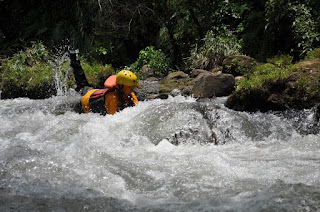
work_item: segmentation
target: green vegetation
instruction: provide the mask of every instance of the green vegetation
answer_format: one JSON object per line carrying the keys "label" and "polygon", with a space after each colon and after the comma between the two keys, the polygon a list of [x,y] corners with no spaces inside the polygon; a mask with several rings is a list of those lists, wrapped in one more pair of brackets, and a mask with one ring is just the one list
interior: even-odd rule
{"label": "green vegetation", "polygon": [[[69,61],[62,61],[62,64],[56,64],[56,60],[43,44],[39,42],[33,42],[32,46],[24,50],[21,50],[12,56],[12,58],[6,58],[1,60],[0,75],[0,90],[2,91],[1,98],[6,98],[27,97],[35,99],[42,98],[47,98],[56,94],[56,87],[55,78],[57,74],[60,81],[66,83],[67,89],[75,86],[73,75],[70,69]],[[94,87],[99,88],[103,88],[105,79],[109,76],[116,73],[114,69],[111,65],[101,65],[96,62],[91,64],[82,59],[81,58],[81,63],[90,84]]]}
{"label": "green vegetation", "polygon": [[[22,1],[1,1],[0,13],[3,25],[0,38],[0,55],[7,57],[26,47],[30,46],[30,41],[40,40],[50,49],[60,45],[69,45],[81,52],[89,62],[97,61],[102,64],[111,64],[116,68],[127,66],[135,62],[139,57],[139,52],[149,46],[155,46],[155,49],[162,51],[170,61],[170,68],[188,71],[193,67],[204,67],[209,69],[225,55],[232,55],[230,51],[237,50],[262,62],[276,55],[289,54],[296,61],[305,57],[307,52],[319,46],[320,42],[320,7],[317,1],[287,0],[263,0],[259,1],[243,0],[201,0],[197,1],[183,0],[173,0],[169,1],[155,0],[151,1],[147,0],[134,1],[130,0],[86,0],[57,2],[43,1]],[[195,58],[190,62],[186,62],[189,57]]]}
{"label": "green vegetation", "polygon": [[267,62],[272,64],[278,67],[285,67],[291,65],[293,60],[293,57],[289,55],[276,55],[275,57],[268,59],[267,58]]}
{"label": "green vegetation", "polygon": [[262,89],[264,85],[273,83],[277,82],[278,83],[285,83],[285,82],[292,73],[293,75],[292,67],[290,66],[282,67],[278,67],[272,64],[266,63],[267,64],[262,64],[255,67],[255,69],[252,73],[247,75],[244,80],[239,81],[237,84],[236,92],[239,92],[257,90]]}
{"label": "green vegetation", "polygon": [[[49,97],[54,91],[54,73],[55,69],[53,57],[56,47],[79,49],[82,56],[81,61],[89,82],[96,87],[101,87],[106,77],[122,67],[130,69],[138,75],[142,75],[141,69],[144,64],[150,66],[157,76],[163,76],[174,70],[190,71],[195,68],[213,70],[220,65],[226,56],[241,54],[246,55],[255,61],[236,58],[223,67],[223,71],[236,75],[244,75],[245,79],[237,84],[236,92],[228,99],[244,99],[252,101],[267,99],[271,105],[298,104],[305,100],[306,105],[318,98],[320,77],[315,64],[309,69],[293,64],[298,61],[320,57],[320,4],[316,1],[290,0],[201,0],[197,1],[185,0],[172,0],[168,1],[158,0],[111,0],[48,1],[0,1],[0,15],[2,22],[0,33],[1,78],[0,88],[3,92],[2,97],[10,98],[18,96],[27,96],[33,98]],[[69,64],[65,63],[60,68],[63,75],[68,82]],[[41,43],[33,43],[35,39]]]}
{"label": "green vegetation", "polygon": [[32,47],[14,54],[12,58],[8,59],[3,59],[2,64],[0,70],[0,79],[1,77],[0,85],[0,89],[3,91],[2,98],[11,98],[18,97],[27,96],[31,98],[43,98],[51,96],[55,91],[54,87],[53,68],[49,61],[52,59],[48,51],[42,43],[33,43]]}
{"label": "green vegetation", "polygon": [[105,79],[112,75],[115,74],[115,69],[109,64],[103,65],[96,62],[90,63],[87,62],[83,60],[81,62],[82,67],[84,71],[89,84],[96,88],[103,88],[104,86]]}
{"label": "green vegetation", "polygon": [[275,110],[281,110],[293,107],[299,109],[313,106],[320,101],[319,90],[320,92],[320,71],[318,67],[311,71],[302,64],[293,64],[289,61],[293,59],[287,55],[281,55],[268,60],[271,63],[268,63],[257,65],[252,73],[247,74],[243,80],[237,82],[235,91],[228,97],[227,105],[232,108],[237,109],[253,111],[256,110],[261,110],[263,111],[272,109]]}
{"label": "green vegetation", "polygon": [[145,48],[146,49],[140,51],[139,56],[135,63],[134,63],[129,66],[125,67],[125,68],[130,70],[134,72],[139,76],[141,75],[141,68],[145,65],[147,65],[151,67],[153,71],[156,76],[164,76],[168,74],[169,72],[169,61],[166,56],[161,50],[156,50],[153,46],[149,46]]}
{"label": "green vegetation", "polygon": [[243,55],[239,55],[235,56],[229,57],[228,58],[224,60],[222,66],[222,70],[224,73],[228,73],[233,75],[236,76],[244,76],[249,74],[253,72],[254,71],[254,67],[258,64],[254,59]]}
{"label": "green vegetation", "polygon": [[313,50],[308,52],[306,55],[305,60],[317,58],[320,58],[320,48],[317,48]]}
{"label": "green vegetation", "polygon": [[236,55],[241,53],[241,43],[230,31],[228,34],[217,36],[212,31],[208,31],[204,39],[204,44],[199,48],[194,48],[191,53],[191,57],[189,59],[191,64],[191,68],[196,68],[210,70],[220,65],[221,65],[223,59],[227,57],[227,56]]}

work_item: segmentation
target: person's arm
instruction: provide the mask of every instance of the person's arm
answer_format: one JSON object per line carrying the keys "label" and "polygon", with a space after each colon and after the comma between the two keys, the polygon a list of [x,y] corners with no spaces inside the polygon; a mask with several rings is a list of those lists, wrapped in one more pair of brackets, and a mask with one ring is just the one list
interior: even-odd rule
{"label": "person's arm", "polygon": [[117,112],[118,106],[118,97],[116,93],[115,92],[112,92],[108,93],[105,97],[105,107],[108,115],[109,114],[115,114]]}

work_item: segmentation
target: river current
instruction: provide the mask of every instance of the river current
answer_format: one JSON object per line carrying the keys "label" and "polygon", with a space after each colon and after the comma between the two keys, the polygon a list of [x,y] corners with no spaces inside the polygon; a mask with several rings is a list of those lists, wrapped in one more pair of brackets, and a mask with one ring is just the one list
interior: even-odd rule
{"label": "river current", "polygon": [[[314,121],[314,110],[292,111],[281,113],[251,113],[231,111],[224,106],[225,97],[204,101],[178,96],[163,100],[153,100],[140,102],[136,107],[128,108],[114,115],[101,116],[97,114],[78,114],[73,112],[69,104],[80,97],[75,94],[69,94],[42,100],[34,100],[23,98],[0,101],[0,211],[320,211],[320,144],[319,123]],[[215,137],[217,144],[212,143]]]}

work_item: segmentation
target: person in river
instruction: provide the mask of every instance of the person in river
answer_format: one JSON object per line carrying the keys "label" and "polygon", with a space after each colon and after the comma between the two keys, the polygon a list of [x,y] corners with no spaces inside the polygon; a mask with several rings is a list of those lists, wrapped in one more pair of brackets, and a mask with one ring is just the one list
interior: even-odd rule
{"label": "person in river", "polygon": [[80,113],[88,113],[90,112],[99,113],[102,115],[110,114],[114,114],[122,110],[127,107],[135,106],[139,102],[136,96],[133,92],[138,83],[137,76],[132,72],[128,70],[124,70],[120,71],[117,75],[113,75],[107,78],[104,84],[105,88],[101,89],[95,89],[90,87],[84,72],[82,68],[79,60],[77,60],[75,52],[70,51],[70,58],[71,62],[70,65],[73,69],[73,73],[77,84],[76,91],[83,95],[80,102],[75,106],[75,110]]}

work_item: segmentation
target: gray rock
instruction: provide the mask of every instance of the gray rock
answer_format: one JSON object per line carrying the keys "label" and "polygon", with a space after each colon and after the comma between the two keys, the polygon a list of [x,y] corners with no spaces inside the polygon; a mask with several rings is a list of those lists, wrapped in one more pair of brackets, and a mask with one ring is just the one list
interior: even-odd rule
{"label": "gray rock", "polygon": [[189,76],[189,75],[181,71],[177,71],[179,72],[174,72],[167,75],[166,80],[175,79],[188,78]]}
{"label": "gray rock", "polygon": [[153,94],[159,94],[160,86],[159,82],[157,81],[140,81],[140,84],[135,88],[135,92],[138,98],[138,99],[142,100]]}
{"label": "gray rock", "polygon": [[151,67],[147,65],[144,65],[141,70],[141,71],[143,78],[142,80],[144,80],[150,77],[153,77],[154,75],[154,73]]}
{"label": "gray rock", "polygon": [[220,73],[216,74],[212,73],[213,74],[201,74],[192,89],[191,92],[194,96],[195,97],[205,98],[209,98],[223,96],[227,96],[231,94],[234,89],[235,83],[235,78],[230,74],[226,74]]}
{"label": "gray rock", "polygon": [[195,69],[191,71],[190,76],[193,78],[195,78],[199,76],[200,74],[205,73],[212,73],[206,70],[200,69]]}

